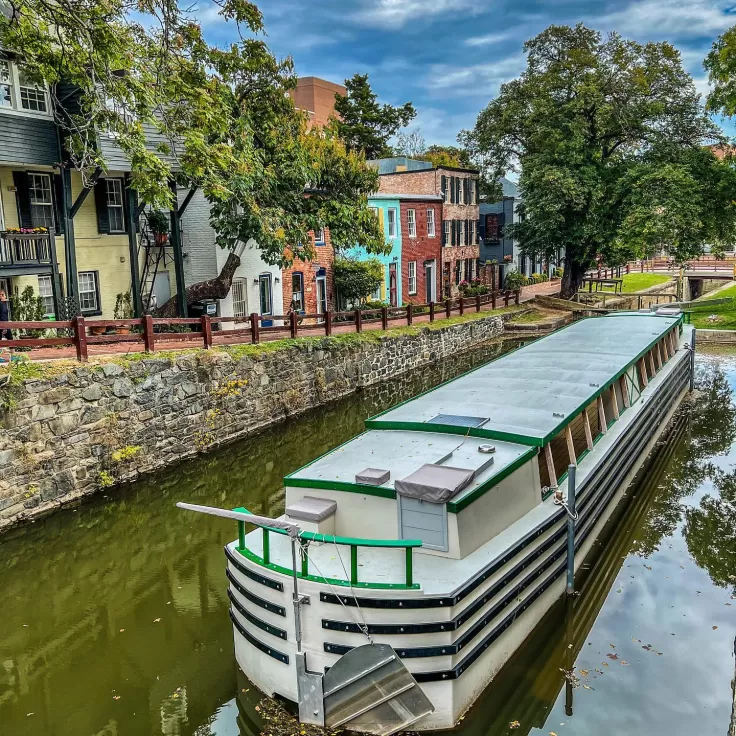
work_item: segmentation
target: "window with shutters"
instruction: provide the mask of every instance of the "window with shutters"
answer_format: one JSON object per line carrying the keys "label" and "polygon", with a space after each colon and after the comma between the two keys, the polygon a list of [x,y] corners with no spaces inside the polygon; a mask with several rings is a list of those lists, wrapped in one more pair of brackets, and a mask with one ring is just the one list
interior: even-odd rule
{"label": "window with shutters", "polygon": [[247,281],[243,278],[237,278],[232,281],[233,317],[245,317],[248,315],[247,296]]}
{"label": "window with shutters", "polygon": [[460,259],[455,262],[455,285],[459,285],[462,279],[462,260]]}
{"label": "window with shutters", "polygon": [[123,201],[123,184],[121,179],[106,179],[107,208],[110,233],[121,233],[125,232],[125,223]]}
{"label": "window with shutters", "polygon": [[54,316],[55,314],[52,285],[52,276],[38,276],[38,284],[39,296],[43,304],[44,316]]}
{"label": "window with shutters", "polygon": [[83,313],[88,312],[97,312],[100,310],[99,303],[99,279],[97,271],[78,272],[79,296],[80,308]]}
{"label": "window with shutters", "polygon": [[416,219],[416,211],[413,209],[408,209],[407,214],[408,236],[411,238],[416,238],[417,234]]}
{"label": "window with shutters", "polygon": [[487,214],[485,217],[485,222],[486,240],[491,241],[496,241],[500,240],[500,231],[499,214]]}
{"label": "window with shutters", "polygon": [[443,223],[443,246],[449,246],[451,242],[451,226],[452,224],[450,220],[445,220]]}
{"label": "window with shutters", "polygon": [[28,178],[31,212],[32,227],[43,227],[49,229],[54,228],[54,220],[51,178],[49,174],[37,174],[29,173]]}
{"label": "window with shutters", "polygon": [[458,245],[462,245],[466,244],[465,237],[466,232],[465,227],[465,221],[459,221],[459,230]]}
{"label": "window with shutters", "polygon": [[394,239],[397,235],[397,228],[396,217],[397,213],[395,208],[390,208],[387,210],[388,224],[388,236]]}
{"label": "window with shutters", "polygon": [[410,295],[415,295],[417,292],[417,261],[409,261],[408,264],[408,291]]}
{"label": "window with shutters", "polygon": [[477,244],[477,224],[475,220],[469,220],[469,241],[471,245]]}
{"label": "window with shutters", "polygon": [[427,237],[435,237],[435,214],[434,210],[430,209],[426,211],[427,223]]}
{"label": "window with shutters", "polygon": [[302,272],[294,272],[292,275],[292,308],[298,312],[304,313],[305,309],[304,286],[304,278]]}
{"label": "window with shutters", "polygon": [[460,178],[460,193],[459,202],[462,204],[467,204],[467,180],[464,178]]}
{"label": "window with shutters", "polygon": [[37,85],[14,63],[6,59],[0,59],[0,109],[8,111],[39,113],[43,115],[50,115],[47,92],[44,88]]}
{"label": "window with shutters", "polygon": [[441,194],[443,201],[448,202],[448,178],[444,174],[441,178]]}

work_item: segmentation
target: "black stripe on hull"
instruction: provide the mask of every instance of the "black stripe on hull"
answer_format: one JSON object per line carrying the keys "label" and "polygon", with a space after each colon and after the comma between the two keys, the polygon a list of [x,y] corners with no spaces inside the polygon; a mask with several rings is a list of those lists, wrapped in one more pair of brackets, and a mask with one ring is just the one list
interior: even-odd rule
{"label": "black stripe on hull", "polygon": [[268,646],[257,639],[245,629],[236,617],[232,609],[229,609],[230,617],[235,628],[250,644],[262,652],[285,664],[289,665],[289,656],[273,648]]}

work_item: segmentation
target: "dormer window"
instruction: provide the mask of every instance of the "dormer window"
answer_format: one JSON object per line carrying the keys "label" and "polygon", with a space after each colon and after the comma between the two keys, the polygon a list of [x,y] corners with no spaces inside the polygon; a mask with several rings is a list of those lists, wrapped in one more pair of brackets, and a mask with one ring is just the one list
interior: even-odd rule
{"label": "dormer window", "polygon": [[49,115],[49,101],[47,91],[30,80],[18,66],[6,59],[0,59],[0,110],[25,112]]}

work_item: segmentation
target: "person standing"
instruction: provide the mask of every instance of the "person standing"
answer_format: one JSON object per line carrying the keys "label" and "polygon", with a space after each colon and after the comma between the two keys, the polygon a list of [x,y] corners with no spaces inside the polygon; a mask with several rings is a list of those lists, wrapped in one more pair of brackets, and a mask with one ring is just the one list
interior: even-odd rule
{"label": "person standing", "polygon": [[[10,308],[6,292],[0,288],[0,322],[6,322],[10,321]],[[0,332],[0,340],[13,340],[11,329],[2,329]]]}

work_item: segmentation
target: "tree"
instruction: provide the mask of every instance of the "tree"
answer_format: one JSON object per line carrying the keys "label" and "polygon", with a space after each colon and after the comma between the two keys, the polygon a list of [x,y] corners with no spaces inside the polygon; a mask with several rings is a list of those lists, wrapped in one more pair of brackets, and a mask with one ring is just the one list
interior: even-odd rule
{"label": "tree", "polygon": [[560,248],[566,249],[562,296],[572,296],[598,255],[611,264],[651,253],[656,248],[666,249],[679,261],[698,254],[709,237],[734,241],[734,175],[732,167],[717,160],[703,144],[720,139],[719,130],[704,113],[690,76],[683,70],[679,52],[667,43],[638,44],[614,34],[606,37],[581,25],[573,27],[552,26],[526,43],[527,67],[521,77],[502,86],[498,96],[480,113],[474,129],[459,136],[474,158],[482,164],[485,181],[495,182],[510,169],[520,166],[521,222],[508,228],[510,235],[519,241],[523,253],[551,260]]}
{"label": "tree", "polygon": [[444,146],[435,144],[428,147],[421,156],[422,159],[429,161],[435,166],[448,166],[462,168],[470,168],[472,165],[468,151],[462,148],[455,146]]}
{"label": "tree", "polygon": [[704,62],[704,67],[708,71],[710,84],[712,89],[707,99],[707,108],[731,118],[736,112],[736,26],[733,26],[718,38],[714,43]]}
{"label": "tree", "polygon": [[345,144],[349,151],[363,153],[368,160],[378,158],[389,152],[388,140],[415,117],[416,111],[410,101],[399,107],[386,104],[379,104],[366,75],[355,74],[351,79],[344,80],[348,95],[335,95],[335,110],[336,116],[332,118],[330,127]]}
{"label": "tree", "polygon": [[365,300],[379,288],[384,278],[384,270],[380,261],[376,258],[370,258],[366,260],[360,260],[342,257],[338,257],[335,261],[334,271],[335,287],[339,298],[349,303],[361,302]]}
{"label": "tree", "polygon": [[426,146],[425,141],[420,129],[416,129],[410,133],[400,132],[397,137],[397,142],[394,148],[394,153],[412,158],[423,158],[422,154],[424,153]]}
{"label": "tree", "polygon": [[[359,153],[349,152],[336,136],[307,130],[306,115],[296,110],[288,94],[297,82],[291,59],[277,61],[259,35],[264,29],[259,8],[246,0],[215,0],[223,21],[233,23],[241,40],[224,49],[208,45],[196,20],[170,0],[108,0],[85,3],[69,0],[12,0],[9,15],[0,14],[0,48],[16,55],[24,73],[34,80],[51,85],[54,117],[63,129],[69,157],[89,187],[95,171],[108,168],[96,142],[101,131],[109,131],[132,164],[132,185],[144,203],[168,209],[173,203],[168,181],[201,188],[211,206],[211,219],[219,245],[231,249],[254,238],[269,263],[286,263],[296,256],[308,260],[313,254],[309,232],[328,226],[336,246],[360,243],[369,251],[383,252],[385,241],[367,205],[367,195],[377,189],[377,176]],[[152,138],[165,140],[158,148],[151,145]]]}

